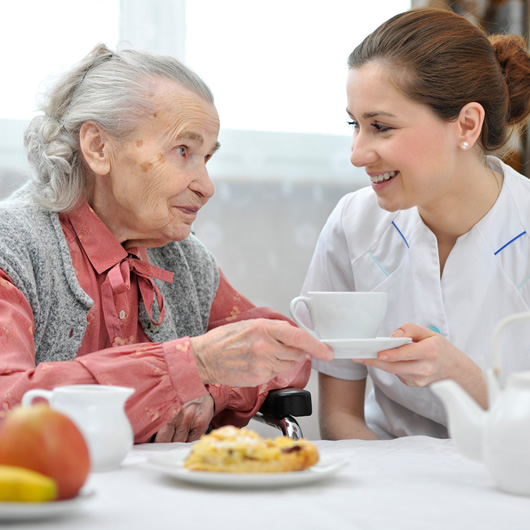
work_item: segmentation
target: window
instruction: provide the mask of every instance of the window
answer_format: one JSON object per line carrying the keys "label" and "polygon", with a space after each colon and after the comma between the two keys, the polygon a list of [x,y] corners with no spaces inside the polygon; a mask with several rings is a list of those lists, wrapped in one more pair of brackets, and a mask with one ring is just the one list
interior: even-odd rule
{"label": "window", "polygon": [[[35,96],[44,90],[53,77],[65,70],[84,56],[97,42],[104,42],[114,47],[118,41],[119,25],[119,0],[92,0],[88,2],[72,2],[68,0],[19,0],[4,6],[3,27],[0,33],[0,44],[2,51],[2,65],[5,77],[0,100],[0,119],[27,120],[34,115],[37,101]],[[11,83],[5,83],[5,79],[10,79]]]}
{"label": "window", "polygon": [[[72,2],[68,0],[18,0],[4,4],[2,14],[3,26],[0,35],[0,44],[2,51],[3,84],[0,93],[0,166],[2,172],[10,174],[1,184],[7,187],[6,180],[15,180],[17,171],[27,171],[27,165],[23,144],[23,132],[30,118],[34,115],[38,101],[38,94],[42,93],[53,78],[76,62],[100,41],[114,46],[118,41],[120,0],[92,0],[88,2]],[[12,169],[15,173],[11,176]]]}
{"label": "window", "polygon": [[36,96],[56,74],[69,67],[99,42],[122,47],[131,46],[173,55],[182,59],[208,83],[214,93],[221,120],[221,149],[212,160],[210,168],[212,175],[228,178],[339,179],[355,177],[356,171],[349,163],[350,130],[346,123],[345,98],[346,61],[351,50],[372,30],[390,16],[411,7],[408,0],[375,0],[362,6],[350,0],[329,0],[324,4],[306,0],[269,0],[265,2],[249,2],[245,0],[93,0],[89,2],[71,2],[67,0],[20,0],[7,6],[9,24],[0,36],[2,49],[17,51],[11,56],[5,54],[4,63],[14,82],[3,86],[0,104],[0,165],[23,165],[22,131],[36,108]]}
{"label": "window", "polygon": [[323,134],[350,134],[345,122],[345,84],[348,55],[367,34],[392,15],[408,9],[410,2],[401,0],[376,0],[360,7],[360,2],[348,0],[329,0],[325,3],[302,0],[269,0],[265,2],[249,2],[245,0],[192,0],[186,4],[186,62],[206,80],[213,90],[224,128],[234,129]]}
{"label": "window", "polygon": [[345,88],[348,55],[361,40],[387,18],[410,7],[410,2],[402,0],[375,0],[364,5],[350,0],[329,0],[325,3],[303,0],[269,0],[265,2],[249,2],[245,0],[195,0],[186,3],[186,35],[185,54],[187,64],[200,74],[213,90],[221,120],[221,149],[211,162],[210,173],[228,178],[325,179],[365,179],[364,172],[354,169],[348,160],[351,130],[347,125]]}

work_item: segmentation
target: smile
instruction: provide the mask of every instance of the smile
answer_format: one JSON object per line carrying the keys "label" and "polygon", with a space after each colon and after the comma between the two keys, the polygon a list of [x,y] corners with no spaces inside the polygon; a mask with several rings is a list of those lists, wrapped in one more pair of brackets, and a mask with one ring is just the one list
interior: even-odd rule
{"label": "smile", "polygon": [[396,171],[389,171],[391,172],[386,172],[378,175],[370,176],[371,182],[376,183],[380,183],[388,180],[395,176],[398,172]]}

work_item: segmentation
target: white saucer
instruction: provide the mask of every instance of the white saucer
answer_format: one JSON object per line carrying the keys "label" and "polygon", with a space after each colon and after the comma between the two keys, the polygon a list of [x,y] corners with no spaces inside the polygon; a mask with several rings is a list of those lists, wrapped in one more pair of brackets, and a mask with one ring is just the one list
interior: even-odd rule
{"label": "white saucer", "polygon": [[329,339],[331,340],[320,339],[333,348],[335,355],[334,359],[372,359],[377,357],[377,353],[383,350],[394,348],[411,343],[412,339],[408,337],[397,338],[387,337],[377,337],[373,339]]}

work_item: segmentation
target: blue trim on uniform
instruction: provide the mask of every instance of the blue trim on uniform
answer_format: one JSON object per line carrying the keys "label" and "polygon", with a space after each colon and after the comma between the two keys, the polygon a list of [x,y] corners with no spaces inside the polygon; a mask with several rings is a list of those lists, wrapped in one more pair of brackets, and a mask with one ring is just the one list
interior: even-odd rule
{"label": "blue trim on uniform", "polygon": [[408,243],[402,232],[401,232],[393,220],[392,223],[392,224],[401,236],[403,239],[407,247],[410,248]]}
{"label": "blue trim on uniform", "polygon": [[526,231],[523,231],[501,247],[495,252],[494,251],[494,255],[496,255],[505,248],[519,238],[525,234],[526,234]]}
{"label": "blue trim on uniform", "polygon": [[372,259],[375,263],[386,276],[387,276],[391,275],[389,273],[381,264],[375,257],[371,251],[368,251],[368,253]]}
{"label": "blue trim on uniform", "polygon": [[434,326],[430,326],[427,328],[439,334],[441,334],[441,332],[438,327],[437,327],[433,325]]}
{"label": "blue trim on uniform", "polygon": [[530,279],[530,277],[527,277],[524,281],[520,283],[517,287],[518,290],[522,288]]}

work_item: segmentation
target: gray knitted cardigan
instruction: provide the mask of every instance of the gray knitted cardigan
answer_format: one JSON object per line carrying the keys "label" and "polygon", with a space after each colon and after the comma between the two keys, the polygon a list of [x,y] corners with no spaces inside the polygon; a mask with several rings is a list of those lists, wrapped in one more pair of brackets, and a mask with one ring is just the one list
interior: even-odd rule
{"label": "gray knitted cardigan", "polygon": [[[36,354],[35,362],[73,360],[80,346],[87,326],[87,314],[93,303],[92,299],[83,291],[76,277],[67,243],[57,214],[47,211],[33,203],[30,198],[28,184],[0,204],[0,266],[11,278],[27,299],[33,311],[35,330],[34,338]],[[211,305],[218,287],[219,275],[215,259],[199,240],[191,234],[185,241],[172,242],[162,247],[148,250],[149,263],[174,273],[173,284],[154,279],[163,296],[166,313],[164,321],[160,326],[153,326],[142,302],[139,309],[140,321],[148,337],[155,342],[163,342],[185,336],[196,336],[206,332]],[[155,298],[152,316],[158,321],[159,309]]]}

